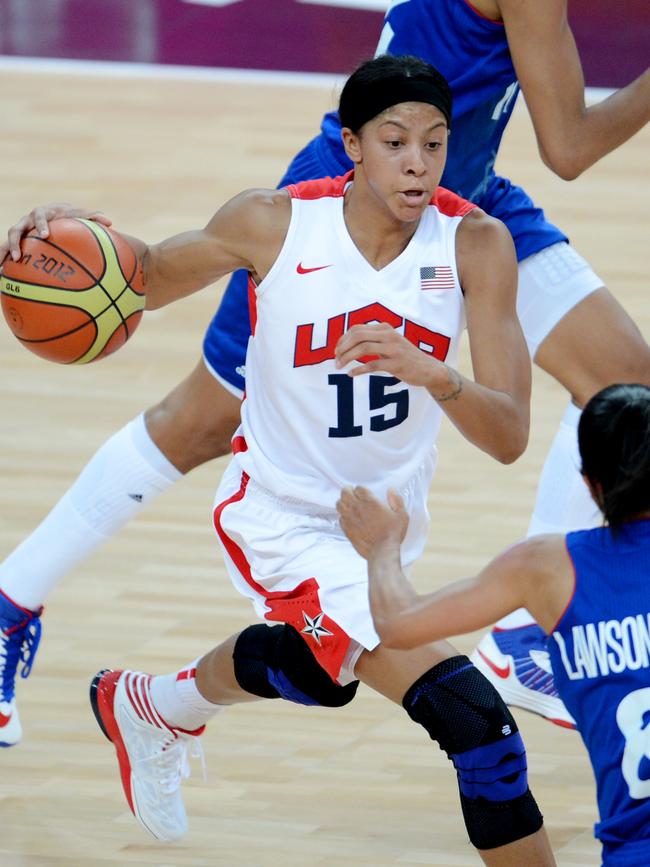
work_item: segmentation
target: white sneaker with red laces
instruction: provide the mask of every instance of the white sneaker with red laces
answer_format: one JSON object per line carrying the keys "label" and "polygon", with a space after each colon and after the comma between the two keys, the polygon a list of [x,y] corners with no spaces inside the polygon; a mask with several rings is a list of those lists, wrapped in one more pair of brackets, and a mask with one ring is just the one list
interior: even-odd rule
{"label": "white sneaker with red laces", "polygon": [[180,789],[182,779],[189,777],[188,748],[202,759],[202,752],[198,737],[205,727],[189,732],[168,725],[158,713],[151,698],[150,687],[151,675],[130,671],[101,671],[93,679],[90,690],[91,703],[99,726],[115,747],[124,791],[131,810],[143,827],[156,839],[167,842],[181,838],[187,832],[187,817]]}
{"label": "white sneaker with red laces", "polygon": [[541,715],[558,726],[575,729],[575,722],[559,696],[555,685],[547,647],[547,635],[536,623],[510,629],[495,628],[484,636],[470,657],[472,662],[492,683],[506,703]]}

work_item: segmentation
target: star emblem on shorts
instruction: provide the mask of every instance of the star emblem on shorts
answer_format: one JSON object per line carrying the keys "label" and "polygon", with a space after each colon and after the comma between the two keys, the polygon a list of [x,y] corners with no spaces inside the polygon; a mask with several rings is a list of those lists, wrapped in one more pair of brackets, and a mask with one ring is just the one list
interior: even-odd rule
{"label": "star emblem on shorts", "polygon": [[321,612],[313,618],[304,611],[302,611],[303,617],[305,623],[305,627],[301,631],[302,634],[310,635],[320,646],[321,642],[321,637],[326,636],[331,636],[334,634],[323,626],[322,625],[322,621],[325,615]]}

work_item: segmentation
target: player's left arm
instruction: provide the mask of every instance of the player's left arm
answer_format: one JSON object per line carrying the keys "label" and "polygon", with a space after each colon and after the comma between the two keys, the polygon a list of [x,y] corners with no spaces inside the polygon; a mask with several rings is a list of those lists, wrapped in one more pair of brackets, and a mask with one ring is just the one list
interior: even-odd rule
{"label": "player's left arm", "polygon": [[486,627],[520,607],[528,608],[542,627],[551,630],[565,606],[572,590],[562,536],[534,537],[514,546],[499,555],[476,576],[455,582],[433,593],[418,595],[404,574],[400,560],[400,547],[409,521],[403,503],[397,492],[389,492],[388,503],[383,503],[364,487],[343,489],[337,505],[342,528],[359,554],[368,561],[369,599],[373,620],[383,645],[394,648],[406,649]]}
{"label": "player's left arm", "polygon": [[448,416],[470,441],[506,462],[514,460],[524,451],[528,441],[530,418],[531,367],[530,358],[516,310],[516,299],[518,272],[514,245],[510,234],[504,224],[475,208],[465,216],[457,232],[456,251],[460,282],[464,293],[467,327],[474,378],[472,401],[462,401],[462,393],[442,404]]}
{"label": "player's left arm", "polygon": [[567,0],[497,0],[515,69],[532,119],[542,159],[553,171],[566,180],[572,180],[599,159],[625,142],[650,120],[650,69],[604,100],[587,108],[585,102],[583,69],[567,16]]}
{"label": "player's left arm", "polygon": [[379,371],[387,372],[411,385],[425,387],[464,436],[478,447],[503,463],[510,463],[523,453],[528,441],[531,364],[515,310],[517,266],[512,240],[504,225],[475,208],[463,218],[456,235],[456,258],[465,298],[474,373],[474,381],[453,368],[419,349],[386,323],[353,326],[339,340],[336,350],[336,366],[343,367],[355,361],[367,359],[347,372],[352,377]]}
{"label": "player's left arm", "polygon": [[238,269],[246,269],[258,280],[263,279],[277,256],[284,240],[290,217],[291,205],[289,195],[283,190],[250,189],[239,194],[224,204],[203,228],[178,234],[156,244],[148,245],[137,239],[126,236],[142,263],[147,305],[147,309],[156,309],[193,293]]}

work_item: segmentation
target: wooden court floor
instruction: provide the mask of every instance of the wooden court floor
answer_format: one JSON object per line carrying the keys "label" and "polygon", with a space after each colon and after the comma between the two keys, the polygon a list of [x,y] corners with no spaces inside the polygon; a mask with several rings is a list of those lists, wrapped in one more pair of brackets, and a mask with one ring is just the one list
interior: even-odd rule
{"label": "wooden court floor", "polygon": [[[85,867],[127,865],[251,867],[439,865],[458,867],[480,863],[465,838],[453,775],[444,756],[397,706],[363,688],[352,705],[339,711],[305,708],[275,702],[232,708],[215,721],[203,738],[208,770],[205,783],[197,766],[185,789],[191,831],[179,845],[156,845],[138,828],[123,800],[112,750],[97,729],[86,698],[89,680],[100,667],[133,667],[157,673],[171,671],[253,620],[251,609],[230,587],[210,525],[211,498],[224,464],[218,461],[192,473],[62,582],[46,607],[43,641],[32,677],[17,687],[26,740],[18,747],[0,752],[0,864],[4,867]],[[1,72],[0,227],[8,226],[36,203],[62,199],[106,210],[118,228],[152,241],[204,223],[223,200],[246,186],[274,186],[293,152],[315,133],[322,111],[333,104],[333,88],[89,76],[6,70]],[[148,317],[131,343],[113,358],[82,368],[56,366],[33,357],[0,326],[0,555],[10,551],[46,513],[106,437],[173,387],[197,362],[204,329],[221,295],[219,286]],[[650,185],[650,128],[571,185],[554,178],[539,161],[524,107],[516,110],[498,167],[533,193],[650,335],[649,254],[646,201]],[[463,442],[450,425],[442,427],[440,468],[431,493],[432,525],[428,549],[415,574],[422,591],[475,571],[492,555],[525,533],[542,460],[565,405],[565,395],[547,376],[535,374],[532,433],[529,451],[513,466],[502,467]],[[523,712],[516,714],[527,743],[532,786],[541,806],[561,866],[593,867],[601,862],[591,833],[596,811],[592,775],[579,737]],[[458,648],[469,652],[478,636],[458,637]]]}

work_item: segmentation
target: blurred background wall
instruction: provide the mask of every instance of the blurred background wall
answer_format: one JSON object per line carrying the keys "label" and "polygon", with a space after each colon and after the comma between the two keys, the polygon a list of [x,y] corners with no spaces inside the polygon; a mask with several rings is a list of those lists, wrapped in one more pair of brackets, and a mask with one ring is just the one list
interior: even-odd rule
{"label": "blurred background wall", "polygon": [[[188,65],[193,66],[345,73],[373,54],[387,0],[179,0],[0,0],[0,55]],[[650,43],[650,0],[569,0],[570,18],[582,55],[588,86],[616,87],[625,83],[646,68]]]}

